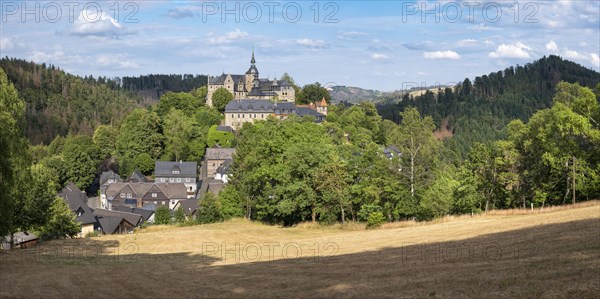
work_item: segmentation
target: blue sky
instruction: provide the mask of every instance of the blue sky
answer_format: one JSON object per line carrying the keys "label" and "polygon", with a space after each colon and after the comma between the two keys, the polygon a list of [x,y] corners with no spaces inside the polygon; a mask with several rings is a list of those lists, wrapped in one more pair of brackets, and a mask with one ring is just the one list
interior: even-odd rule
{"label": "blue sky", "polygon": [[185,73],[200,74],[243,73],[248,69],[252,47],[256,53],[257,65],[262,77],[278,77],[288,71],[300,85],[315,82],[352,86],[389,91],[420,85],[446,84],[503,69],[509,66],[531,62],[545,55],[556,54],[595,70],[600,70],[600,5],[598,1],[466,1],[304,1],[286,2],[264,1],[117,1],[52,2],[0,0],[0,55],[54,64],[73,74],[111,77],[157,73]]}

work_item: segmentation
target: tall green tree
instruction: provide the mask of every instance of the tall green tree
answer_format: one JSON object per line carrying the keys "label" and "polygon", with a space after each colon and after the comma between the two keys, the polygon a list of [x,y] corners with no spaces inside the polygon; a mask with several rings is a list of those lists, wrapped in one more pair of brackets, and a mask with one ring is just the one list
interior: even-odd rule
{"label": "tall green tree", "polygon": [[165,117],[172,109],[176,109],[182,111],[188,116],[193,115],[197,108],[203,105],[203,102],[200,97],[201,95],[196,96],[191,93],[181,92],[177,93],[169,92],[160,97],[160,102],[155,107],[155,112],[161,117]]}
{"label": "tall green tree", "polygon": [[66,180],[72,182],[83,190],[92,184],[97,173],[100,162],[100,152],[97,146],[93,142],[91,137],[82,135],[77,136],[69,136],[66,141],[63,150],[64,165],[66,170]]}
{"label": "tall green tree", "polygon": [[113,126],[107,125],[101,125],[96,128],[93,136],[93,140],[94,144],[98,147],[100,156],[103,159],[113,155],[115,150],[115,146],[118,134],[118,132]]}
{"label": "tall green tree", "polygon": [[81,230],[81,224],[76,219],[76,215],[72,212],[64,199],[59,197],[56,197],[49,211],[50,217],[48,223],[42,226],[40,230],[42,239],[61,239],[67,237],[73,238],[78,235]]}
{"label": "tall green tree", "polygon": [[215,109],[220,112],[223,113],[227,104],[234,98],[233,94],[230,93],[227,89],[223,88],[217,88],[212,95],[212,104]]}
{"label": "tall green tree", "polygon": [[5,236],[11,230],[14,213],[12,213],[16,194],[16,179],[18,169],[24,166],[17,161],[21,161],[26,151],[26,144],[23,139],[22,125],[25,109],[25,104],[20,98],[12,83],[9,82],[3,69],[0,67],[0,128],[0,170],[0,236]]}
{"label": "tall green tree", "polygon": [[388,142],[398,147],[402,154],[401,163],[401,173],[404,175],[406,184],[410,190],[411,196],[415,197],[417,191],[426,187],[433,182],[435,175],[436,160],[442,145],[440,141],[436,139],[433,133],[435,126],[431,117],[422,117],[416,108],[409,108],[400,114],[402,120],[399,126],[388,138]]}
{"label": "tall green tree", "polygon": [[161,132],[161,126],[160,119],[156,113],[148,111],[144,109],[136,109],[126,117],[119,130],[116,145],[116,152],[120,165],[120,172],[126,174],[130,173],[135,169],[133,161],[139,154],[147,153],[153,159],[158,159],[162,153],[162,148],[163,136]]}
{"label": "tall green tree", "polygon": [[331,96],[328,90],[324,87],[318,82],[317,83],[304,85],[298,94],[296,94],[296,104],[307,104],[311,103],[320,102],[324,97],[327,103],[331,103]]}

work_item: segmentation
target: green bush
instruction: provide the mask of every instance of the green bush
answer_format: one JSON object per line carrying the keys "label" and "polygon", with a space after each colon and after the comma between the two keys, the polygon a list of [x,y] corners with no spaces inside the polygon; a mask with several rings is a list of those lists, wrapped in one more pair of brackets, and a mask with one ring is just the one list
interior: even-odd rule
{"label": "green bush", "polygon": [[382,212],[382,208],[378,205],[372,204],[366,204],[364,205],[363,205],[358,213],[358,217],[359,221],[368,221],[369,218],[372,213],[377,212]]}
{"label": "green bush", "polygon": [[168,207],[164,205],[160,205],[155,211],[155,223],[158,224],[169,224],[171,220],[171,215],[170,211]]}
{"label": "green bush", "polygon": [[221,210],[221,206],[217,196],[209,192],[205,194],[203,198],[200,201],[198,211],[197,222],[201,224],[205,224],[219,222],[223,221],[223,216]]}
{"label": "green bush", "polygon": [[233,133],[227,132],[225,132],[217,130],[218,126],[216,125],[212,125],[214,126],[211,126],[208,133],[207,142],[208,147],[212,147],[218,144],[222,147],[233,147],[234,145],[234,137]]}
{"label": "green bush", "polygon": [[369,214],[367,222],[367,228],[376,228],[380,226],[382,224],[386,222],[386,220],[382,212],[373,212]]}

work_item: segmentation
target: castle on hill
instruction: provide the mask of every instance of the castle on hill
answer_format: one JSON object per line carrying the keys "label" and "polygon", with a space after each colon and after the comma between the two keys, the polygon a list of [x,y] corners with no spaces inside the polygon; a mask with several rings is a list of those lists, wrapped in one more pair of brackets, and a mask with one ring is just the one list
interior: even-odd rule
{"label": "castle on hill", "polygon": [[237,74],[223,74],[217,77],[208,77],[208,82],[207,105],[212,107],[212,96],[215,91],[220,88],[224,88],[234,95],[234,100],[252,99],[253,100],[265,100],[285,102],[295,102],[295,89],[285,80],[279,80],[275,79],[271,80],[263,78],[259,78],[259,72],[256,66],[256,62],[253,49],[252,54],[251,65],[247,72],[243,75]]}

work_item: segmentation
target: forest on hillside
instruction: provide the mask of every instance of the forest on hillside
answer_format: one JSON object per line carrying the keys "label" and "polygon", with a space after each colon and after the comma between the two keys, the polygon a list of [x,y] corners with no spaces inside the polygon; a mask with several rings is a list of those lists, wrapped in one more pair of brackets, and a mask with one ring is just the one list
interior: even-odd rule
{"label": "forest on hillside", "polygon": [[557,84],[562,81],[579,84],[593,89],[600,80],[600,73],[584,67],[576,63],[552,55],[521,66],[509,67],[504,70],[477,77],[472,81],[468,78],[453,88],[445,88],[436,94],[428,91],[424,95],[413,97],[406,93],[401,99],[389,99],[377,105],[378,111],[384,119],[388,119],[397,123],[401,121],[399,113],[409,107],[416,107],[421,114],[432,116],[436,125],[440,129],[452,132],[453,137],[445,141],[461,158],[465,158],[470,148],[474,142],[485,142],[507,137],[507,132],[503,129],[512,119],[519,119],[525,121],[538,110],[551,107],[552,99]]}
{"label": "forest on hillside", "polygon": [[57,135],[64,136],[70,133],[92,135],[95,129],[100,125],[112,124],[116,126],[131,111],[137,107],[145,107],[157,103],[160,97],[168,92],[189,92],[199,87],[206,85],[206,75],[147,75],[135,77],[114,78],[85,76],[81,77],[69,74],[54,65],[39,64],[19,59],[5,57],[0,60],[0,66],[6,74],[9,80],[15,86],[26,105],[25,118],[25,127],[26,135],[32,144],[49,144]]}

